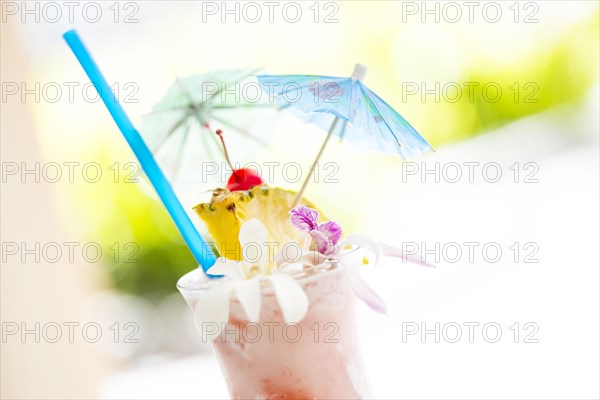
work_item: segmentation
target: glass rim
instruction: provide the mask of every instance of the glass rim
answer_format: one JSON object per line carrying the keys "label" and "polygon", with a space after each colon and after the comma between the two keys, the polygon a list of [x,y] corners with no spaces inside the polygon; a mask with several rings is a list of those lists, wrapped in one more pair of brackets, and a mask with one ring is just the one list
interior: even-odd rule
{"label": "glass rim", "polygon": [[[221,282],[231,280],[231,278],[224,277],[218,278],[210,278],[199,265],[197,268],[188,272],[179,278],[176,285],[177,289],[181,292],[196,293],[201,293],[213,287]],[[328,263],[328,267],[323,267],[322,264],[304,269],[300,271],[294,271],[294,273],[287,273],[301,284],[308,282],[313,279],[342,269],[340,263],[337,261]],[[266,284],[272,287],[267,280],[261,280],[262,285]]]}

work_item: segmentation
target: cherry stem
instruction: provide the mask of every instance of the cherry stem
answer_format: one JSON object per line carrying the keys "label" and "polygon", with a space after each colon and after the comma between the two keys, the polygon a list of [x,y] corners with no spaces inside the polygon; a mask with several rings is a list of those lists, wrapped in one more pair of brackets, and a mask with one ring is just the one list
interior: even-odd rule
{"label": "cherry stem", "polygon": [[234,168],[230,160],[226,146],[223,136],[223,133],[221,129],[217,129],[219,130],[216,130],[216,133],[219,137],[221,141],[223,148],[224,155],[227,162],[232,171],[234,171]]}

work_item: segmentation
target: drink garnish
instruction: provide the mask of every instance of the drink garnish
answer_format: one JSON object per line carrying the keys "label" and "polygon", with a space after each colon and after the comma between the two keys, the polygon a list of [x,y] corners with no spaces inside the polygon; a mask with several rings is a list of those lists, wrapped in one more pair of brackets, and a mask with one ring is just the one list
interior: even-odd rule
{"label": "drink garnish", "polygon": [[[265,184],[257,172],[249,168],[235,169],[230,160],[225,142],[223,136],[223,132],[221,129],[217,129],[215,133],[218,135],[222,144],[224,155],[227,162],[232,171],[232,174],[227,183],[227,188],[231,191],[247,190],[252,188],[252,187]],[[209,128],[209,124],[205,122],[205,127]]]}

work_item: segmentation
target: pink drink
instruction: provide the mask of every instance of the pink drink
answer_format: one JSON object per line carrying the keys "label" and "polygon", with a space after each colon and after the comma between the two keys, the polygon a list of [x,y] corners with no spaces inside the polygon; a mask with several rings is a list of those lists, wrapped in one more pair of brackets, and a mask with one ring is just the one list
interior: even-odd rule
{"label": "pink drink", "polygon": [[[262,291],[262,307],[260,321],[255,324],[248,322],[239,302],[235,299],[231,301],[230,318],[225,330],[212,342],[232,399],[356,399],[368,397],[370,392],[360,356],[354,316],[354,296],[348,284],[345,271],[337,265],[327,270],[317,271],[295,277],[303,288],[309,300],[309,309],[305,318],[297,325],[286,325],[272,288],[269,283],[263,282]],[[178,288],[191,306],[202,300],[202,293],[213,284],[205,279],[201,271],[194,271],[179,279]]]}

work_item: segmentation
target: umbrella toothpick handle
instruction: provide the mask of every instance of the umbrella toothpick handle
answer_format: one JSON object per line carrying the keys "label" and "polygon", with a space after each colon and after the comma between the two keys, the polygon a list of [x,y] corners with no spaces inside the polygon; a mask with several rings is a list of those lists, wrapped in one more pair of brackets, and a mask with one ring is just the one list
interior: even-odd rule
{"label": "umbrella toothpick handle", "polygon": [[308,172],[308,174],[303,183],[302,186],[295,199],[292,208],[296,207],[300,202],[303,196],[303,194],[309,182],[320,159],[329,140],[332,135],[335,128],[340,118],[336,116],[320,149],[320,150]]}

